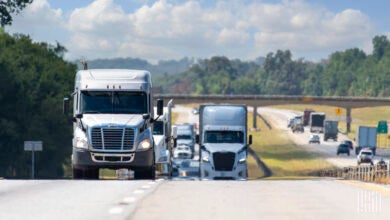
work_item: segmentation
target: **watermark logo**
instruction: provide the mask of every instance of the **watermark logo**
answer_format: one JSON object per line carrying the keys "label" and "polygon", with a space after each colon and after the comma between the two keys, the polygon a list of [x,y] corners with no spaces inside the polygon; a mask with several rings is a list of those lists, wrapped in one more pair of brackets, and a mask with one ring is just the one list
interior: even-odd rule
{"label": "watermark logo", "polygon": [[377,213],[381,212],[382,208],[382,196],[379,192],[364,190],[358,192],[358,207],[357,211],[360,213]]}

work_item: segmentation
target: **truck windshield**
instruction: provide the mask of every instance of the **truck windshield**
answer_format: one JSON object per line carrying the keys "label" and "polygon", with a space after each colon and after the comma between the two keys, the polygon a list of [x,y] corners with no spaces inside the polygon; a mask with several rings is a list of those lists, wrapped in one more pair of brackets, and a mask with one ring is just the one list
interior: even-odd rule
{"label": "truck windshield", "polygon": [[81,91],[81,109],[82,113],[105,113],[128,114],[140,114],[147,113],[147,95],[142,92],[116,91]]}
{"label": "truck windshield", "polygon": [[178,134],[177,139],[192,139],[191,135],[179,135]]}
{"label": "truck windshield", "polygon": [[163,135],[164,133],[164,125],[163,121],[155,121],[153,124],[153,134],[156,135]]}
{"label": "truck windshield", "polygon": [[205,138],[205,143],[243,143],[244,141],[243,131],[206,131]]}

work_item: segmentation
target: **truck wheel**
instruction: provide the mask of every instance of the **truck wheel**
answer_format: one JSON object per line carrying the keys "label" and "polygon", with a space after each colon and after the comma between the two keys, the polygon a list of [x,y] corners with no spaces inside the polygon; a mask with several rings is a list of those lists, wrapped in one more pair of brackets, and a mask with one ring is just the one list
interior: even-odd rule
{"label": "truck wheel", "polygon": [[151,166],[153,167],[143,169],[141,170],[136,170],[134,173],[134,178],[138,180],[146,179],[150,179],[154,180],[156,176],[155,167],[155,165]]}
{"label": "truck wheel", "polygon": [[73,179],[82,179],[83,177],[83,170],[75,168],[73,168]]}
{"label": "truck wheel", "polygon": [[86,169],[84,172],[86,180],[87,179],[99,179],[99,169],[98,169],[92,168],[94,169]]}

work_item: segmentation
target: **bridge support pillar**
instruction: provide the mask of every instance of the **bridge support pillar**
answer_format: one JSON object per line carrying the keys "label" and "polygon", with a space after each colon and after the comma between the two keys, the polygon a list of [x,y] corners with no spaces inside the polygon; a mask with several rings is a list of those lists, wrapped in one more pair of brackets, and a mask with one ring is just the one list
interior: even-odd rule
{"label": "bridge support pillar", "polygon": [[346,129],[347,131],[345,132],[349,133],[351,130],[351,124],[352,120],[351,113],[351,107],[347,106],[349,107],[346,107]]}
{"label": "bridge support pillar", "polygon": [[257,120],[256,121],[257,117],[257,106],[254,106],[253,109],[253,128],[256,129],[257,129],[257,122],[256,124]]}

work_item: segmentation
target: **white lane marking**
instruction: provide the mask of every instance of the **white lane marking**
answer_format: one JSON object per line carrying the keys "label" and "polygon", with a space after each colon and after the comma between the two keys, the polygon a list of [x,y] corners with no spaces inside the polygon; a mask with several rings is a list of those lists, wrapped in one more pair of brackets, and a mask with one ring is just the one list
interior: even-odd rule
{"label": "white lane marking", "polygon": [[111,214],[121,214],[123,212],[123,208],[119,207],[114,207],[110,209],[109,212]]}
{"label": "white lane marking", "polygon": [[148,185],[145,185],[140,188],[147,189],[151,188],[152,187]]}
{"label": "white lane marking", "polygon": [[143,190],[136,190],[132,193],[137,194],[141,194],[145,191]]}
{"label": "white lane marking", "polygon": [[136,199],[135,197],[126,197],[123,199],[123,203],[128,204],[133,203],[137,200]]}
{"label": "white lane marking", "polygon": [[156,182],[150,182],[147,184],[152,185],[156,184],[154,183]]}

